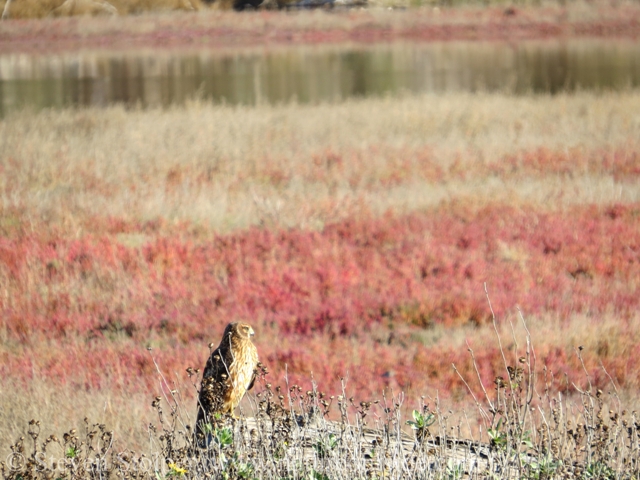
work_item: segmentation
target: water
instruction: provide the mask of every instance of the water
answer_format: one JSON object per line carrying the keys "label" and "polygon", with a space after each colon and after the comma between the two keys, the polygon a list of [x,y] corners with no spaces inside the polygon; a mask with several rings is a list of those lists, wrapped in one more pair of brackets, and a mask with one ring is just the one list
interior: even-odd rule
{"label": "water", "polygon": [[352,45],[264,49],[225,53],[210,51],[167,53],[150,52],[128,53],[91,52],[54,55],[9,54],[0,56],[0,116],[24,106],[39,108],[79,105],[103,106],[118,102],[129,105],[162,106],[179,103],[196,96],[229,103],[252,104],[263,102],[275,103],[296,100],[300,102],[340,101],[347,98],[408,92],[485,91],[502,91],[516,94],[531,93],[554,93],[579,89],[614,90],[636,88],[640,85],[640,43],[628,41],[523,42],[511,45],[503,43],[455,42],[424,44],[397,43],[365,47]]}

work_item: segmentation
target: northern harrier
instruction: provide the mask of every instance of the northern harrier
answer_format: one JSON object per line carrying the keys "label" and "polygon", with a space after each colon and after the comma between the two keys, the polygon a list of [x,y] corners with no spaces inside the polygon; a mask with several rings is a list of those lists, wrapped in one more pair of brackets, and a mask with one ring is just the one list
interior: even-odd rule
{"label": "northern harrier", "polygon": [[234,411],[247,391],[253,387],[258,361],[258,352],[250,338],[255,334],[253,329],[249,324],[236,322],[227,325],[220,344],[211,354],[206,364],[199,394],[196,432],[204,431],[203,425],[211,422],[214,414],[229,414],[233,416]]}

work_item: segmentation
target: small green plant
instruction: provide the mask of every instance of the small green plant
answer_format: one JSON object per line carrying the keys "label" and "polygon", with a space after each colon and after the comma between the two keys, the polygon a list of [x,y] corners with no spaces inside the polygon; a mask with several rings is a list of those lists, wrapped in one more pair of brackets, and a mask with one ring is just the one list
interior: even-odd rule
{"label": "small green plant", "polygon": [[595,461],[588,465],[587,469],[584,473],[584,479],[611,480],[616,478],[616,474],[614,470],[605,463],[600,461]]}
{"label": "small green plant", "polygon": [[329,478],[326,474],[319,472],[314,469],[311,473],[309,478],[311,479],[309,480],[329,480]]}
{"label": "small green plant", "polygon": [[555,460],[552,456],[547,454],[536,459],[528,464],[526,468],[527,478],[534,480],[549,478],[556,473],[562,462]]}
{"label": "small green plant", "polygon": [[70,458],[72,459],[77,457],[78,451],[78,450],[76,446],[70,446],[65,449],[65,456],[66,458]]}
{"label": "small green plant", "polygon": [[428,428],[435,423],[436,417],[434,413],[429,411],[425,406],[424,412],[420,412],[419,410],[413,410],[412,415],[413,419],[406,422],[416,433],[417,438],[421,440],[426,436],[428,432]]}
{"label": "small green plant", "polygon": [[319,458],[326,458],[332,450],[336,448],[338,443],[338,439],[335,434],[331,433],[326,437],[320,439],[314,444],[314,448],[316,451]]}
{"label": "small green plant", "polygon": [[241,479],[250,479],[254,478],[254,467],[251,463],[243,461],[237,451],[232,454],[234,455],[221,455],[220,459],[223,467],[221,472],[221,476],[224,480]]}
{"label": "small green plant", "polygon": [[417,430],[422,430],[427,428],[432,425],[435,421],[435,414],[431,412],[427,412],[423,413],[417,410],[413,410],[412,415],[414,420],[410,420],[406,422],[412,429]]}
{"label": "small green plant", "polygon": [[239,462],[237,468],[237,476],[238,478],[247,479],[252,478],[253,472],[254,472],[254,468],[252,464],[251,463],[243,462]]}
{"label": "small green plant", "polygon": [[507,445],[507,436],[506,432],[501,430],[502,426],[503,419],[501,417],[496,425],[496,426],[487,430],[491,445],[501,450],[505,449]]}
{"label": "small green plant", "polygon": [[225,447],[229,446],[233,444],[233,431],[231,427],[224,427],[222,428],[218,428],[214,430],[213,438],[217,445],[221,447]]}
{"label": "small green plant", "polygon": [[234,454],[230,456],[221,455],[221,461],[223,462],[222,477],[224,480],[228,480],[241,478],[246,479],[250,479],[254,478],[254,468],[252,464],[241,460],[239,453],[234,451]]}
{"label": "small green plant", "polygon": [[462,463],[456,463],[453,459],[449,459],[446,466],[445,475],[446,480],[458,480],[462,478],[465,472]]}

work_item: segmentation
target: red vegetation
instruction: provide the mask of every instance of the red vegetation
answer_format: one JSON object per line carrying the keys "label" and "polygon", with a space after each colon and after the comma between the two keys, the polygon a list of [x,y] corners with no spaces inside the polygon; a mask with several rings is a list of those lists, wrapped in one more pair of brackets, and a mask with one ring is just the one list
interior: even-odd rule
{"label": "red vegetation", "polygon": [[[596,366],[600,358],[622,386],[640,384],[640,371],[627,368],[637,361],[631,325],[640,307],[640,204],[627,206],[583,207],[552,213],[496,205],[477,210],[464,206],[448,206],[432,211],[400,216],[351,220],[327,226],[322,232],[253,229],[208,240],[186,239],[180,228],[139,248],[128,248],[117,242],[116,233],[143,233],[154,227],[110,221],[95,230],[109,233],[77,239],[17,229],[0,239],[0,305],[4,334],[15,342],[15,348],[1,353],[0,375],[26,379],[33,375],[92,387],[120,385],[129,389],[156,385],[155,369],[145,345],[160,346],[153,352],[165,372],[183,372],[187,366],[200,367],[207,355],[207,343],[217,341],[226,322],[245,318],[255,326],[260,357],[271,370],[272,381],[280,383],[286,367],[291,381],[308,384],[311,372],[319,385],[334,389],[339,375],[350,374],[350,387],[361,395],[377,395],[385,385],[421,394],[462,392],[462,387],[450,364],[454,363],[466,378],[474,378],[467,348],[429,347],[394,332],[404,325],[411,332],[427,332],[435,326],[483,325],[492,319],[483,286],[486,282],[498,320],[510,315],[518,305],[526,316],[566,318],[579,313],[595,322],[605,313],[619,319],[618,333],[631,333],[615,341],[627,351],[612,348],[604,337],[588,366],[597,385],[608,381]],[[538,362],[555,375],[581,376],[581,367],[575,355],[555,345],[537,345]],[[497,345],[476,344],[469,339],[487,383],[504,369]]]}
{"label": "red vegetation", "polygon": [[[619,146],[588,150],[584,148],[562,149],[538,148],[520,151],[490,160],[467,153],[446,166],[431,147],[406,147],[373,146],[366,149],[345,149],[339,154],[330,149],[312,156],[312,162],[296,165],[295,170],[290,166],[283,166],[282,160],[268,156],[261,157],[252,174],[276,187],[286,186],[294,177],[305,182],[338,185],[345,181],[352,187],[364,187],[369,191],[384,191],[419,179],[434,184],[448,181],[493,178],[499,178],[504,181],[554,178],[571,178],[584,176],[610,177],[619,182],[634,181],[640,177],[640,144],[634,140],[630,140]],[[208,181],[200,175],[190,174],[191,183],[200,187]],[[383,159],[387,171],[381,172],[371,159]],[[169,173],[174,177],[186,173],[177,169]]]}
{"label": "red vegetation", "polygon": [[351,43],[362,44],[393,41],[512,41],[583,37],[596,38],[621,38],[636,39],[640,30],[640,9],[633,3],[616,5],[597,3],[588,8],[557,5],[545,7],[506,8],[501,7],[417,9],[389,12],[385,15],[378,11],[337,11],[330,14],[300,12],[296,15],[284,15],[280,12],[264,11],[243,15],[227,12],[174,13],[170,15],[123,16],[115,23],[109,19],[97,18],[63,18],[40,20],[12,20],[0,33],[0,53],[28,52],[33,53],[72,51],[84,49],[130,50],[134,48],[232,48],[254,46]]}
{"label": "red vegetation", "polygon": [[579,149],[572,151],[559,151],[542,148],[532,151],[525,151],[511,157],[501,159],[500,161],[489,164],[489,171],[501,177],[532,177],[546,175],[611,175],[616,181],[636,179],[640,174],[640,155],[634,145],[627,148],[622,148],[611,150],[584,152]]}

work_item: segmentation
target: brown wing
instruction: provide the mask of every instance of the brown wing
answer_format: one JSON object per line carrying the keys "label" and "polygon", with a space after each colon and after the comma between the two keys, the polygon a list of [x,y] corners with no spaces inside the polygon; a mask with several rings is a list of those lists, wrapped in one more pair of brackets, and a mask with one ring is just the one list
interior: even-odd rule
{"label": "brown wing", "polygon": [[233,357],[229,347],[224,348],[224,345],[220,345],[210,356],[207,361],[203,375],[203,379],[210,379],[216,382],[224,382],[230,377],[230,367],[233,361]]}
{"label": "brown wing", "polygon": [[209,356],[203,374],[198,401],[198,407],[197,424],[206,423],[210,423],[210,418],[216,413],[231,413],[228,409],[228,393],[231,389],[231,365],[233,358],[229,344],[222,342],[220,346]]}

